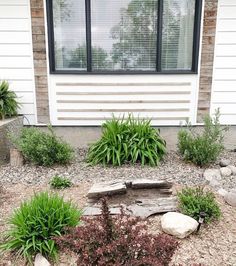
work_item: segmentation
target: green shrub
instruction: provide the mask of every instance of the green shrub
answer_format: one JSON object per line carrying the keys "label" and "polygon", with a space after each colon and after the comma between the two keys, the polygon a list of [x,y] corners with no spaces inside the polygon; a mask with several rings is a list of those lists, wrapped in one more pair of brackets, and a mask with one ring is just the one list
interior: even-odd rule
{"label": "green shrub", "polygon": [[40,253],[50,258],[55,259],[57,254],[57,247],[51,238],[63,234],[66,227],[73,227],[78,224],[82,213],[70,202],[65,202],[61,197],[56,194],[48,194],[46,191],[35,195],[30,201],[22,203],[19,209],[16,209],[10,221],[11,228],[7,233],[7,238],[4,244],[1,245],[1,249],[16,251],[21,255],[22,255],[30,262],[32,262],[32,258],[36,253]]}
{"label": "green shrub", "polygon": [[72,186],[72,182],[69,179],[61,177],[57,175],[55,175],[50,182],[51,187],[55,189],[60,189],[67,188]]}
{"label": "green shrub", "polygon": [[40,129],[32,128],[23,128],[23,129],[19,137],[15,139],[12,137],[13,141],[17,147],[22,153],[25,158],[31,162],[39,165],[46,166],[50,166],[56,163],[61,164],[66,164],[70,162],[73,158],[73,150],[71,146],[56,136],[49,126],[49,133],[43,132]]}
{"label": "green shrub", "polygon": [[219,121],[220,113],[219,115],[219,110],[217,110],[214,118],[211,118],[208,114],[204,119],[204,127],[203,132],[199,133],[194,129],[190,126],[186,129],[181,129],[178,134],[178,149],[181,155],[183,156],[184,160],[190,161],[197,165],[202,166],[207,165],[215,161],[224,148],[223,144],[224,132],[228,128],[224,127],[221,127]]}
{"label": "green shrub", "polygon": [[159,134],[159,132],[150,125],[151,120],[139,119],[134,119],[131,115],[126,119],[117,119],[113,117],[113,119],[103,124],[102,129],[102,135],[101,139],[91,146],[88,151],[87,160],[89,163],[94,165],[101,163],[105,165],[110,164],[114,166],[120,165],[126,162],[134,163],[139,162],[143,165],[147,164],[155,167],[163,157],[166,150],[166,144]]}
{"label": "green shrub", "polygon": [[0,82],[0,119],[3,119],[9,117],[16,116],[17,114],[17,109],[18,109],[20,105],[17,100],[17,97],[15,93],[9,89],[9,83],[5,81],[1,81],[3,82]]}
{"label": "green shrub", "polygon": [[178,193],[179,205],[180,210],[185,214],[190,216],[197,220],[199,219],[199,216],[200,212],[205,212],[206,216],[205,220],[206,222],[210,222],[214,219],[219,219],[220,215],[221,217],[221,212],[218,204],[215,199],[215,197],[213,193],[209,191],[204,191],[203,188],[197,187],[199,188],[186,188],[182,190],[182,191]]}

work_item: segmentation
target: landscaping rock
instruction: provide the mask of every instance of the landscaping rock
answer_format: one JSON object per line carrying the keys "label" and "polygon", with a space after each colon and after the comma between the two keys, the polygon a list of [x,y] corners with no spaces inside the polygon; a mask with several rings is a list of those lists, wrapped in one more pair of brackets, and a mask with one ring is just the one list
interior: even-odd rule
{"label": "landscaping rock", "polygon": [[236,207],[236,189],[232,190],[225,195],[225,197],[224,197],[226,202],[230,205],[234,207]]}
{"label": "landscaping rock", "polygon": [[[167,197],[163,198],[158,198],[154,200],[152,199],[138,199],[132,204],[127,206],[123,204],[118,206],[114,206],[114,205],[109,207],[110,214],[113,215],[121,214],[121,209],[122,207],[125,214],[143,218],[147,218],[152,215],[172,211],[172,212],[177,210],[177,198],[175,197],[171,197],[165,198]],[[83,215],[86,216],[93,216],[100,215],[101,213],[101,207],[98,205],[94,206],[90,206],[86,207],[83,211]]]}
{"label": "landscaping rock", "polygon": [[221,187],[221,183],[217,180],[216,179],[212,179],[209,183],[210,186],[216,189],[219,189]]}
{"label": "landscaping rock", "polygon": [[225,177],[231,176],[232,172],[230,168],[226,167],[221,167],[223,168],[220,168],[221,175]]}
{"label": "landscaping rock", "polygon": [[127,206],[128,213],[129,211],[131,215],[136,216],[143,218],[147,218],[152,215],[162,213],[168,212],[172,212],[177,210],[177,198],[175,197],[170,197],[168,198],[160,198],[153,200],[144,199],[136,200],[136,202],[137,203]]}
{"label": "landscaping rock", "polygon": [[172,187],[172,183],[170,182],[158,180],[142,179],[138,179],[133,181],[132,182],[132,189],[143,189],[162,188],[168,189]]}
{"label": "landscaping rock", "polygon": [[221,159],[219,163],[219,164],[221,167],[225,167],[229,165],[230,165],[230,160],[226,159]]}
{"label": "landscaping rock", "polygon": [[182,239],[186,237],[192,233],[196,230],[198,226],[198,222],[192,218],[186,215],[180,214],[182,213],[172,212],[167,212],[169,213],[164,214],[162,218],[161,219],[161,224],[162,230],[166,233],[177,237]]}
{"label": "landscaping rock", "polygon": [[220,170],[216,169],[207,169],[206,171],[205,169],[204,175],[203,173],[204,178],[210,182],[212,179],[219,180],[217,181],[221,180],[221,174]]}
{"label": "landscaping rock", "polygon": [[[86,216],[94,216],[101,215],[101,207],[97,206],[95,207],[93,206],[89,207],[91,206],[87,207],[83,210],[83,215]],[[112,215],[116,215],[121,214],[121,206],[119,207],[113,207],[109,208],[110,214]]]}
{"label": "landscaping rock", "polygon": [[125,183],[123,182],[112,182],[108,183],[98,183],[93,185],[89,191],[87,195],[88,198],[100,198],[104,196],[107,196],[119,194],[125,194],[127,189]]}
{"label": "landscaping rock", "polygon": [[232,165],[228,165],[227,167],[232,171],[232,175],[236,175],[236,167]]}
{"label": "landscaping rock", "polygon": [[46,258],[44,257],[39,253],[38,253],[35,258],[34,266],[50,266],[50,264]]}
{"label": "landscaping rock", "polygon": [[225,197],[228,192],[227,190],[226,192],[226,190],[222,188],[217,191],[219,195],[222,195],[220,196]]}

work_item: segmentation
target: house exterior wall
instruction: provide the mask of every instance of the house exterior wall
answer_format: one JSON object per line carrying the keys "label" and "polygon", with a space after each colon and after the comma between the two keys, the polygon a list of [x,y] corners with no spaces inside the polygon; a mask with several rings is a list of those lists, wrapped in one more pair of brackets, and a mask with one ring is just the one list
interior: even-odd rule
{"label": "house exterior wall", "polygon": [[212,90],[212,84],[213,66],[215,49],[215,45],[216,25],[217,20],[218,0],[205,0],[204,4],[204,8],[202,16],[203,16],[202,42],[200,70],[199,90],[198,103],[198,107],[197,122],[201,123],[205,115],[210,113],[210,105]]}
{"label": "house exterior wall", "polygon": [[[155,75],[53,75],[48,73],[47,33],[45,0],[0,0],[0,78],[9,80],[11,87],[18,95],[22,104],[21,113],[27,116],[31,124],[46,124],[50,122],[54,125],[99,125],[106,119],[110,118],[112,113],[119,115],[124,113],[133,112],[136,116],[153,118],[153,125],[179,125],[187,118],[194,124],[201,121],[201,116],[218,106],[225,108],[224,102],[217,101],[217,97],[224,98],[228,87],[229,102],[234,98],[236,80],[232,78],[234,71],[229,55],[234,55],[235,51],[234,28],[231,22],[235,21],[234,0],[219,0],[219,13],[230,12],[223,23],[218,19],[217,39],[224,39],[222,44],[220,40],[215,44],[215,33],[217,9],[217,0],[204,0],[204,21],[202,33],[202,52],[199,57],[201,69],[200,74]],[[233,115],[227,113],[227,120],[224,113],[222,122],[227,121]],[[215,46],[217,53],[214,68],[213,63]],[[223,72],[218,68],[224,60]],[[224,87],[223,97],[220,93],[220,88]],[[212,69],[214,74],[213,79],[213,90],[211,90],[212,84]],[[227,103],[227,107],[229,110],[233,103]],[[216,75],[226,75],[220,78]],[[220,11],[228,8],[229,11]]]}
{"label": "house exterior wall", "polygon": [[25,124],[35,124],[36,120],[35,103],[35,98],[34,91],[35,87],[34,82],[34,72],[33,63],[32,46],[31,23],[30,9],[29,0],[1,0],[0,3],[0,80],[7,80],[10,84],[10,88],[15,91],[21,104],[20,114],[24,114],[27,119],[23,119]]}
{"label": "house exterior wall", "polygon": [[37,116],[37,124],[46,124],[50,123],[49,109],[48,88],[48,75],[47,66],[46,45],[46,41],[45,43],[46,36],[44,4],[44,0],[30,0],[30,5],[32,24],[32,30],[33,52],[34,69],[35,87],[36,100]]}
{"label": "house exterior wall", "polygon": [[236,125],[236,0],[219,0],[218,12],[217,25],[216,36],[215,57],[214,61],[213,82],[212,89],[211,110],[212,115],[216,108],[220,108],[221,116],[221,123],[226,124],[231,124]]}

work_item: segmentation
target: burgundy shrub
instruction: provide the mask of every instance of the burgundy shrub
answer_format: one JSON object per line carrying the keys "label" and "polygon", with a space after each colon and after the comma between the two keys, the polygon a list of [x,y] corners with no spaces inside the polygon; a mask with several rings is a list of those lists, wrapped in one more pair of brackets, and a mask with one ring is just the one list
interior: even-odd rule
{"label": "burgundy shrub", "polygon": [[178,246],[178,242],[172,237],[165,234],[154,235],[147,233],[147,226],[145,221],[139,218],[126,215],[123,213],[120,215],[112,217],[109,212],[106,200],[102,199],[102,215],[92,218],[83,218],[82,225],[75,228],[69,228],[65,235],[55,238],[56,242],[60,248],[67,251],[71,251],[77,254],[78,258],[77,263],[78,266],[119,266],[123,265],[128,266],[164,266],[168,265]]}

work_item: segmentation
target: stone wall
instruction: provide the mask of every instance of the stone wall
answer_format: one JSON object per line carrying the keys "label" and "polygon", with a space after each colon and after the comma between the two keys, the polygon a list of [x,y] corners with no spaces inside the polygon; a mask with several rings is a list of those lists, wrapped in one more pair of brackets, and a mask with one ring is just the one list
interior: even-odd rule
{"label": "stone wall", "polygon": [[36,94],[37,118],[37,123],[50,123],[49,112],[48,88],[47,68],[46,49],[45,35],[46,33],[45,27],[44,12],[44,0],[30,0],[31,8],[32,33],[33,54],[34,62],[34,67]]}
{"label": "stone wall", "polygon": [[9,159],[11,143],[10,142],[8,136],[9,133],[14,133],[14,137],[15,136],[19,135],[21,128],[22,130],[23,124],[23,117],[19,117],[21,116],[18,117],[4,120],[0,120],[0,164],[7,162]]}
{"label": "stone wall", "polygon": [[212,87],[212,82],[213,66],[214,58],[215,40],[216,28],[217,14],[218,0],[205,0],[204,13],[203,27],[202,48],[201,58],[200,75],[199,92],[198,107],[198,111],[197,122],[202,122],[202,117],[205,115],[210,113],[210,106]]}

